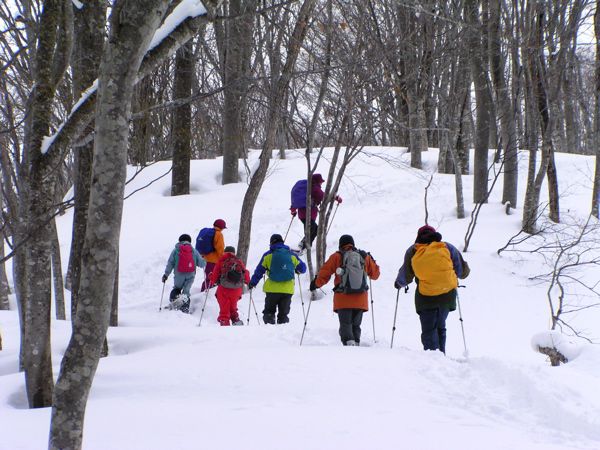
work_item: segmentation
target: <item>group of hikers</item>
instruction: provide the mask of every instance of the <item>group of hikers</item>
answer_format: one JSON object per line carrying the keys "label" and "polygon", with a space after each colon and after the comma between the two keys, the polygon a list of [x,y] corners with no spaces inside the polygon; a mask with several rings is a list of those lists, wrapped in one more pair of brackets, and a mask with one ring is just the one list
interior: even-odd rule
{"label": "group of hikers", "polygon": [[[245,285],[252,291],[264,277],[265,306],[262,312],[264,324],[288,324],[292,298],[295,288],[295,277],[306,272],[306,264],[299,258],[308,243],[312,243],[317,232],[316,216],[324,196],[320,185],[325,181],[319,173],[312,176],[310,228],[296,251],[289,248],[280,234],[273,234],[269,241],[269,248],[262,256],[251,277],[243,262],[237,256],[234,246],[225,246],[222,231],[227,228],[224,219],[215,219],[213,226],[200,230],[193,248],[190,234],[182,234],[170,255],[162,279],[164,284],[173,270],[174,286],[170,294],[170,307],[188,313],[190,306],[190,289],[194,280],[196,267],[203,268],[205,277],[200,291],[206,291],[217,285],[216,296],[219,306],[218,323],[223,326],[242,325],[237,306]],[[418,229],[415,241],[407,250],[393,286],[398,290],[405,288],[415,279],[417,286],[415,293],[415,307],[421,323],[421,341],[425,350],[437,350],[446,353],[446,320],[449,312],[456,310],[458,280],[468,277],[470,269],[460,252],[452,245],[442,240],[442,235],[431,226],[425,225]],[[333,310],[338,314],[340,339],[344,346],[356,346],[360,344],[362,315],[368,310],[368,292],[371,280],[377,280],[380,275],[380,268],[371,254],[357,248],[352,235],[344,234],[339,239],[338,250],[330,255],[308,287],[312,292],[325,286],[333,278]],[[306,180],[300,180],[292,190],[291,215],[297,215],[304,224],[309,216],[306,210]],[[299,184],[304,184],[304,191],[299,193]],[[342,199],[336,194],[335,201],[341,203]],[[298,199],[304,194],[304,204]]]}

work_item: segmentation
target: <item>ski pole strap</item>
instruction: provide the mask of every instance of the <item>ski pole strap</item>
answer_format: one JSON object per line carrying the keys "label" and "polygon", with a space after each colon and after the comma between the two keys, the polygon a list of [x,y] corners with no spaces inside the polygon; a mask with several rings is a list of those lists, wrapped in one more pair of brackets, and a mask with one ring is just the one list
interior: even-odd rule
{"label": "ski pole strap", "polygon": [[404,287],[404,292],[407,293],[408,293],[409,289],[409,286],[408,285]]}

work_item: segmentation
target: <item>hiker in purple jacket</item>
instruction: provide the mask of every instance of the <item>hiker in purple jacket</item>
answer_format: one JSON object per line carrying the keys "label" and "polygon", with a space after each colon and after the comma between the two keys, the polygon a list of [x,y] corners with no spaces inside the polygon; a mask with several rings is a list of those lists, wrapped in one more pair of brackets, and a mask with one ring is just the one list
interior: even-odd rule
{"label": "hiker in purple jacket", "polygon": [[[311,220],[309,234],[310,242],[311,246],[317,235],[318,226],[316,220],[319,211],[319,207],[324,197],[324,193],[321,186],[324,180],[321,174],[317,173],[312,175],[311,202]],[[306,224],[307,216],[307,212],[305,207],[306,203],[307,180],[299,180],[292,189],[291,197],[292,203],[290,210],[293,217],[297,214],[304,226]],[[299,248],[302,252],[306,247],[306,235],[299,244]],[[334,198],[338,203],[342,203],[342,198],[338,195]]]}

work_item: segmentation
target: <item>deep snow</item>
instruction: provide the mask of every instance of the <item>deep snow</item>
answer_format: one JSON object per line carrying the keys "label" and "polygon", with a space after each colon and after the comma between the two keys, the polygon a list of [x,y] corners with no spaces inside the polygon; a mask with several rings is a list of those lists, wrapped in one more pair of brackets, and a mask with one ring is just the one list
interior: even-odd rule
{"label": "deep snow", "polygon": [[[199,293],[201,274],[192,289],[193,315],[158,310],[162,286],[160,279],[169,253],[180,233],[194,235],[218,218],[226,219],[225,244],[236,245],[240,208],[246,184],[220,186],[221,160],[192,161],[192,195],[169,198],[170,175],[162,178],[126,200],[121,238],[120,281],[120,326],[109,330],[110,357],[101,360],[88,404],[84,437],[84,449],[194,449],[198,448],[291,449],[600,449],[600,352],[597,347],[575,339],[577,358],[568,364],[552,369],[543,355],[531,351],[532,337],[548,328],[549,316],[545,286],[527,279],[546,270],[536,258],[511,253],[498,257],[495,251],[520,229],[521,208],[508,217],[500,203],[501,181],[482,212],[468,252],[463,254],[473,270],[460,294],[469,359],[465,360],[458,311],[449,314],[447,355],[421,351],[419,322],[413,304],[414,283],[409,294],[400,293],[393,351],[389,349],[396,295],[392,285],[403,255],[424,220],[423,190],[436,166],[437,153],[434,149],[424,154],[424,172],[408,168],[409,156],[394,148],[370,148],[353,163],[338,192],[343,197],[328,239],[329,253],[335,250],[340,234],[352,234],[358,247],[371,251],[381,268],[381,278],[372,284],[377,343],[373,343],[372,314],[366,313],[362,324],[364,348],[342,348],[337,333],[337,318],[332,311],[331,283],[323,289],[327,296],[312,303],[303,347],[298,346],[303,325],[301,300],[308,307],[308,276],[302,277],[302,298],[297,290],[292,303],[291,324],[279,326],[258,325],[252,311],[248,327],[219,327],[216,323],[218,306],[211,293],[199,328],[198,321],[204,296]],[[0,449],[39,449],[47,446],[50,409],[27,410],[23,376],[18,370],[18,324],[16,310],[0,313],[4,349],[0,354]],[[306,165],[302,152],[289,151],[287,160],[274,159],[254,212],[249,267],[253,271],[273,232],[284,234],[289,224],[289,188],[304,175]],[[589,205],[593,158],[557,154],[564,216],[586,217]],[[469,219],[456,220],[453,176],[435,174],[429,194],[429,223],[461,250]],[[56,321],[53,325],[53,360],[56,374],[69,337],[70,322]],[[170,170],[170,162],[161,162],[144,169],[126,188],[131,193]],[[590,309],[578,313],[571,323],[597,340],[600,310]],[[69,252],[71,212],[58,219],[64,266]],[[286,241],[293,246],[301,239],[302,227],[296,218]],[[472,178],[464,177],[466,201],[471,209]],[[260,286],[252,294],[260,315],[264,299]],[[248,293],[239,303],[242,319],[248,320]],[[520,200],[524,191],[526,155],[522,155]],[[318,169],[325,177],[328,167],[324,164]]]}

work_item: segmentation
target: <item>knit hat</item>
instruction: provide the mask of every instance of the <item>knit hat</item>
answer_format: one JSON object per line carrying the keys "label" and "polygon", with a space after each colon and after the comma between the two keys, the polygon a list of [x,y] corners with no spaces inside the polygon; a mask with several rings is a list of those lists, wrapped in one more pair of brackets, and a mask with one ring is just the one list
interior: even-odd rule
{"label": "knit hat", "polygon": [[186,242],[191,243],[192,241],[191,236],[187,234],[183,234],[179,237],[178,241],[181,242]]}
{"label": "knit hat", "polygon": [[318,183],[320,184],[324,182],[325,181],[320,173],[316,173],[312,175],[312,180],[314,183]]}
{"label": "knit hat", "polygon": [[270,245],[273,245],[277,243],[283,243],[284,241],[281,235],[279,234],[273,234],[270,239]]}
{"label": "knit hat", "polygon": [[214,226],[221,229],[226,229],[226,222],[222,219],[218,219],[213,223],[213,227]]}
{"label": "knit hat", "polygon": [[235,255],[236,249],[235,251],[235,247],[231,246],[227,246],[224,248],[224,252],[229,253],[234,253]]}
{"label": "knit hat", "polygon": [[352,244],[350,245],[355,246],[353,237],[350,235],[342,235],[339,240],[339,247],[340,249],[347,245],[348,244]]}
{"label": "knit hat", "polygon": [[440,233],[436,231],[434,227],[428,225],[424,225],[418,229],[417,236],[415,243],[427,244],[433,242],[437,242],[441,241],[442,237]]}

